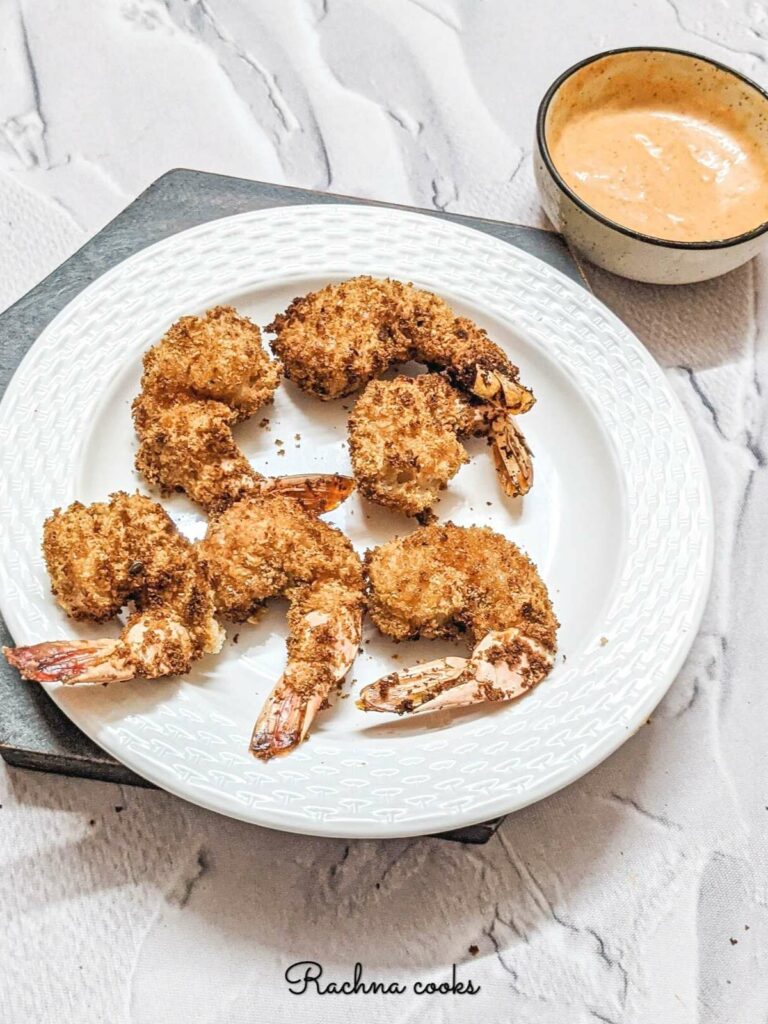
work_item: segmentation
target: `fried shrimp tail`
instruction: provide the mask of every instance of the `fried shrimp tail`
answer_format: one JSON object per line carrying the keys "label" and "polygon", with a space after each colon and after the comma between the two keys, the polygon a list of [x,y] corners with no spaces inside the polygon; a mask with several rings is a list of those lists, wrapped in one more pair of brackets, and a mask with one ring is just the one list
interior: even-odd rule
{"label": "fried shrimp tail", "polygon": [[513,376],[506,372],[496,369],[490,369],[479,365],[474,368],[474,377],[469,378],[468,388],[473,394],[482,399],[493,403],[511,414],[522,414],[528,411],[533,406],[535,399],[531,391],[525,387]]}
{"label": "fried shrimp tail", "polygon": [[384,711],[400,714],[452,709],[486,701],[506,701],[514,699],[531,689],[549,673],[554,663],[554,652],[527,638],[516,627],[502,632],[488,634],[474,651],[470,659],[445,658],[386,677],[363,689],[357,705],[363,710]]}
{"label": "fried shrimp tail", "polygon": [[83,640],[43,642],[35,645],[15,648],[3,647],[2,651],[8,662],[19,671],[23,679],[40,682],[59,682],[68,684],[121,681],[133,678],[134,670],[122,655],[120,641],[103,639],[92,641]]}
{"label": "fried shrimp tail", "polygon": [[140,677],[151,678],[187,673],[198,658],[221,649],[224,635],[215,618],[212,594],[206,567],[194,546],[180,534],[163,508],[143,495],[118,492],[107,501],[85,506],[77,501],[64,510],[58,510],[45,522],[43,549],[55,600],[71,618],[99,622],[110,619],[129,603],[135,606],[118,639],[50,641],[31,646],[3,649],[6,659],[31,681],[72,683],[108,683]]}
{"label": "fried shrimp tail", "polygon": [[460,677],[467,664],[467,659],[448,657],[412,667],[382,678],[363,689],[357,702],[359,709],[367,711],[386,711],[400,714],[417,710],[420,706],[436,697],[441,691],[450,686]]}
{"label": "fried shrimp tail", "polygon": [[360,643],[363,601],[362,566],[348,539],[338,530],[311,515],[298,504],[278,493],[266,493],[243,499],[212,520],[200,546],[203,558],[209,567],[218,613],[238,621],[246,620],[270,598],[285,596],[288,601],[288,656],[285,671],[266,700],[253,732],[250,750],[263,761],[291,751],[304,740],[319,709],[325,705],[334,687],[340,684],[354,660]]}
{"label": "fried shrimp tail", "polygon": [[519,429],[512,415],[501,414],[493,419],[490,431],[493,442],[492,450],[499,480],[507,497],[517,497],[527,494],[533,483],[533,470],[532,453],[524,436]]}
{"label": "fried shrimp tail", "polygon": [[531,561],[510,541],[486,528],[431,525],[377,548],[366,556],[369,613],[381,632],[395,639],[466,637],[474,647],[469,658],[448,657],[397,672],[364,687],[357,704],[361,709],[406,714],[460,707],[486,701],[511,701],[531,689],[547,676],[555,662],[557,623],[544,585]]}
{"label": "fried shrimp tail", "polygon": [[317,515],[334,510],[349,497],[355,488],[355,482],[353,478],[339,474],[300,474],[266,479],[260,489],[260,493],[277,495],[295,500],[308,512]]}
{"label": "fried shrimp tail", "polygon": [[[290,752],[304,740],[317,713],[326,703],[333,688],[342,681],[355,658],[361,638],[361,612],[354,595],[346,595],[339,589],[335,596],[317,594],[304,598],[304,608],[297,613],[289,612],[289,627],[291,631],[288,668],[265,702],[254,729],[250,747],[253,754],[264,761]],[[324,603],[331,603],[334,612],[319,610]]]}
{"label": "fried shrimp tail", "polygon": [[252,754],[261,760],[265,761],[291,752],[303,741],[316,714],[322,705],[322,699],[319,695],[307,696],[287,685],[281,680],[265,703],[255,725],[249,747]]}

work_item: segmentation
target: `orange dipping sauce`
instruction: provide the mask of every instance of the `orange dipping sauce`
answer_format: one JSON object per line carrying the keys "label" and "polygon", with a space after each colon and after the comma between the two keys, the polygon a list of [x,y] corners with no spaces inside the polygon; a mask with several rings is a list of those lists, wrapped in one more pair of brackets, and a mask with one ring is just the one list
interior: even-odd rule
{"label": "orange dipping sauce", "polygon": [[655,80],[615,81],[601,72],[599,64],[582,69],[579,89],[567,82],[562,91],[572,93],[558,98],[557,112],[548,125],[547,140],[553,164],[572,191],[596,211],[623,226],[662,239],[697,242],[731,238],[747,232],[768,221],[768,148],[741,105],[724,102],[723,97],[703,90],[695,77],[667,82]]}

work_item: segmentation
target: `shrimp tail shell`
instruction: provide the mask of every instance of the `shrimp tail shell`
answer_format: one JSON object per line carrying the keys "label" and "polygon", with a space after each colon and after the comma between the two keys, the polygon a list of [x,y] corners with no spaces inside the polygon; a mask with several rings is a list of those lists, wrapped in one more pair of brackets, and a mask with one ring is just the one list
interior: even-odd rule
{"label": "shrimp tail shell", "polygon": [[487,634],[477,646],[469,660],[448,658],[389,676],[365,688],[358,703],[362,710],[393,711],[399,714],[428,712],[456,708],[486,701],[506,701],[515,699],[531,689],[549,673],[554,663],[554,652],[513,628]]}
{"label": "shrimp tail shell", "polygon": [[505,493],[509,497],[522,496],[529,491],[533,483],[533,474],[532,453],[523,435],[517,426],[512,416],[504,416],[493,428],[493,454],[500,482]]}
{"label": "shrimp tail shell", "polygon": [[322,705],[324,696],[320,694],[307,695],[298,692],[284,683],[284,676],[277,684],[264,705],[254,728],[250,744],[251,754],[264,761],[289,753],[300,745],[306,735],[317,712]]}
{"label": "shrimp tail shell", "polygon": [[264,491],[296,500],[306,511],[318,515],[333,510],[349,497],[355,487],[354,479],[340,474],[306,474],[304,475],[291,475],[271,479],[265,482]]}
{"label": "shrimp tail shell", "polygon": [[492,402],[510,413],[519,414],[527,412],[535,402],[534,394],[516,380],[501,372],[477,366],[474,377],[470,384],[470,391],[483,400]]}
{"label": "shrimp tail shell", "polygon": [[464,671],[468,663],[465,658],[447,657],[386,676],[367,686],[362,691],[356,706],[365,711],[391,712],[403,714],[415,711],[422,705],[432,700],[441,692],[454,684]]}
{"label": "shrimp tail shell", "polygon": [[39,682],[58,682],[67,684],[109,682],[132,679],[135,671],[118,652],[121,646],[120,641],[109,639],[91,641],[80,640],[43,642],[35,645],[12,648],[3,647],[2,651],[9,663],[18,670],[24,679]]}

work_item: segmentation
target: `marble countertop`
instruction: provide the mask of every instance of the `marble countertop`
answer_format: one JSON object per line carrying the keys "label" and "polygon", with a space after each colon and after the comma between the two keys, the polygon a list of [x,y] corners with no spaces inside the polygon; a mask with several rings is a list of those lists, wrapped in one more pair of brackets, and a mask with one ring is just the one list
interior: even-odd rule
{"label": "marble countertop", "polygon": [[[750,1024],[768,1019],[768,717],[766,601],[767,501],[768,263],[763,258],[711,284],[665,289],[633,284],[590,269],[594,291],[635,330],[664,368],[696,427],[714,486],[718,533],[714,585],[702,628],[684,669],[647,725],[613,757],[569,789],[510,818],[484,848],[426,840],[351,843],[282,835],[226,820],[157,792],[7,770],[0,779],[0,1017],[4,1021],[130,1024],[255,1024],[259,1021],[459,1021],[567,1024]],[[690,48],[725,61],[768,85],[768,9],[759,0],[593,0],[588,4],[481,0],[81,0],[9,0],[0,7],[0,309],[24,292],[163,172],[176,165],[543,225],[530,165],[532,126],[538,98],[558,72],[579,58],[606,47],[650,43]],[[284,981],[286,967],[298,960],[320,960],[327,980],[345,981],[360,960],[367,981],[442,982],[457,963],[459,977],[481,987],[477,995],[295,996]]]}

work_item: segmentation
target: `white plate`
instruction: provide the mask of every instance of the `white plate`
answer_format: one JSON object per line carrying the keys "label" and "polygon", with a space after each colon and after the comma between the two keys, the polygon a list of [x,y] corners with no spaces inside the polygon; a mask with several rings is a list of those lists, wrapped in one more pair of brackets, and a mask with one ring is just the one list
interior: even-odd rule
{"label": "white plate", "polygon": [[[546,264],[487,235],[424,215],[366,207],[328,205],[281,208],[215,221],[167,239],[122,263],[88,287],[43,332],[18,369],[0,408],[3,474],[0,483],[0,585],[2,611],[18,644],[110,631],[69,622],[52,599],[40,548],[42,522],[54,506],[102,499],[112,491],[143,486],[133,469],[134,438],[129,405],[139,386],[141,355],[177,317],[228,301],[263,326],[297,294],[360,273],[401,278],[435,291],[481,324],[511,355],[539,401],[520,422],[536,455],[534,489],[525,499],[505,500],[482,441],[437,508],[441,519],[490,525],[519,543],[537,562],[562,624],[557,668],[533,693],[516,703],[403,720],[359,712],[350,698],[319,716],[310,740],[291,756],[264,764],[248,755],[252,723],[284,660],[284,607],[281,602],[256,626],[232,627],[223,654],[203,660],[187,678],[96,687],[49,687],[50,696],[95,741],[143,777],[191,801],[243,820],[302,833],[364,837],[417,835],[474,823],[527,805],[570,783],[610,754],[644,721],[674,678],[694,637],[703,610],[712,561],[712,512],[705,470],[692,430],[658,367],[631,333],[594,298]],[[239,430],[240,442],[259,469],[268,474],[348,469],[345,422],[349,400],[323,405],[286,384],[279,391],[269,430],[258,428],[259,414]],[[368,629],[369,643],[351,671],[351,691],[419,657],[440,657],[450,646],[433,642],[395,646]],[[331,517],[361,550],[414,527],[409,520],[366,506],[356,495]],[[165,503],[184,531],[200,537],[205,519],[181,496]]]}

